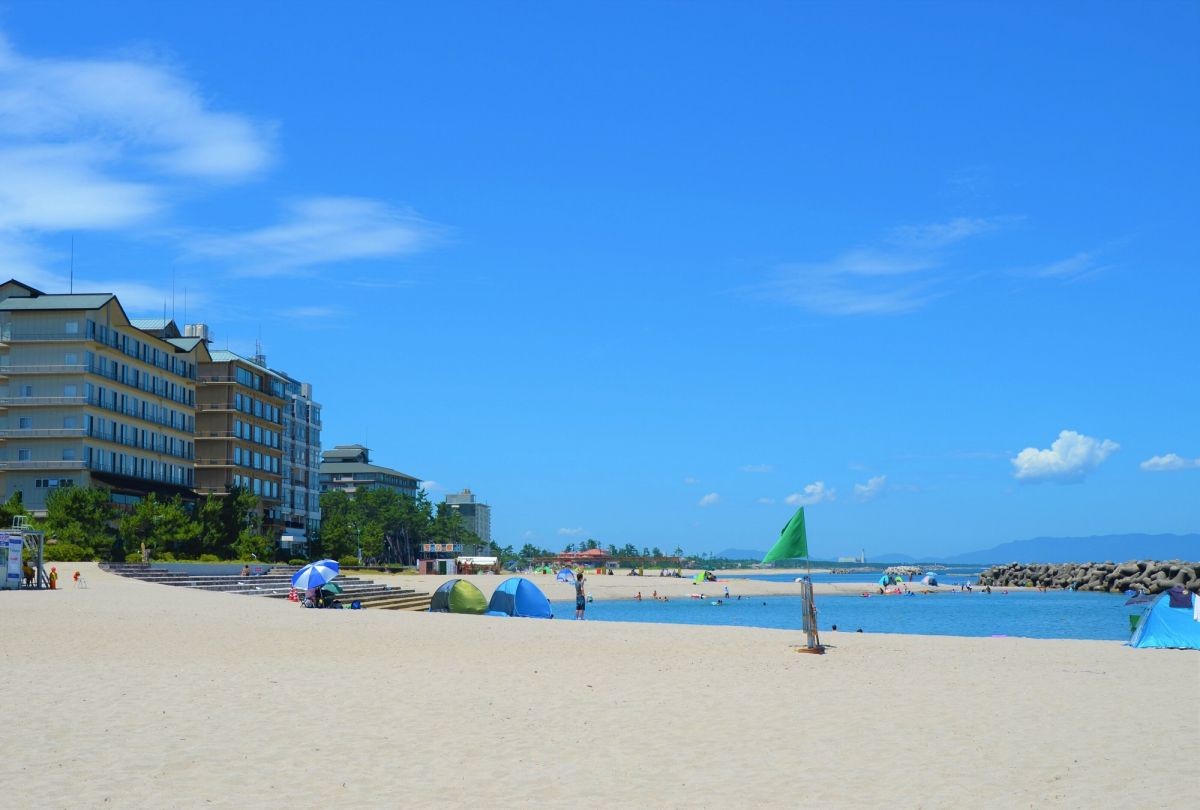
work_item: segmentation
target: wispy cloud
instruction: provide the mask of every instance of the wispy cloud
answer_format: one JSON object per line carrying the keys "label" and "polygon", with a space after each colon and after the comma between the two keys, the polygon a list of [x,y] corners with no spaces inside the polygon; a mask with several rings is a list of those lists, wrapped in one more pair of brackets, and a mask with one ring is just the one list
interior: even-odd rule
{"label": "wispy cloud", "polygon": [[776,501],[774,498],[766,497],[760,497],[756,499],[756,503],[763,505],[772,505],[776,503]]}
{"label": "wispy cloud", "polygon": [[683,483],[690,486],[695,485],[699,482],[697,478],[690,476],[688,476],[683,479]]}
{"label": "wispy cloud", "polygon": [[265,168],[273,159],[274,126],[242,115],[212,109],[199,89],[168,63],[145,58],[41,59],[21,56],[0,33],[0,135],[6,144],[59,144],[71,149],[96,147],[86,161],[97,173],[122,162],[160,174],[214,180],[241,180]]}
{"label": "wispy cloud", "polygon": [[1174,453],[1154,456],[1140,463],[1140,468],[1145,471],[1156,472],[1178,471],[1179,470],[1200,468],[1200,458],[1192,459],[1182,457]]}
{"label": "wispy cloud", "polygon": [[839,316],[899,314],[916,310],[945,293],[946,283],[942,273],[949,267],[949,249],[965,241],[999,229],[1016,219],[1011,217],[964,218],[944,222],[894,228],[876,245],[856,247],[823,262],[791,263],[778,266],[767,281],[753,288],[754,293],[822,314]]}
{"label": "wispy cloud", "polygon": [[750,464],[748,465],[744,465],[739,468],[741,472],[757,474],[763,474],[773,472],[774,468],[772,464]]}
{"label": "wispy cloud", "polygon": [[817,481],[805,486],[801,492],[790,494],[785,499],[785,503],[796,506],[803,506],[814,505],[828,501],[836,500],[836,490],[831,488],[827,489],[822,481]]}
{"label": "wispy cloud", "polygon": [[428,492],[435,492],[444,488],[436,481],[429,480],[431,481],[421,481],[421,487]]}
{"label": "wispy cloud", "polygon": [[1027,273],[1036,277],[1057,279],[1065,281],[1075,281],[1087,278],[1110,269],[1111,264],[1101,264],[1099,251],[1081,251],[1067,258],[1047,264],[1043,266],[1030,269]]}
{"label": "wispy cloud", "polygon": [[35,58],[18,53],[0,33],[0,259],[17,257],[6,268],[27,278],[48,263],[40,242],[57,231],[98,231],[144,237],[151,233],[187,254],[221,262],[243,272],[270,275],[300,272],[323,265],[402,256],[426,247],[443,231],[406,209],[371,199],[317,195],[292,200],[278,224],[231,233],[207,233],[171,221],[178,211],[176,203],[206,189],[259,179],[276,160],[276,125],[249,115],[214,108],[203,90],[170,61],[145,55],[83,58]]}
{"label": "wispy cloud", "polygon": [[885,489],[887,479],[885,475],[873,476],[864,484],[855,483],[854,488],[854,497],[861,502],[873,500],[883,493]]}
{"label": "wispy cloud", "polygon": [[580,535],[584,533],[584,529],[580,527],[575,528],[559,528],[557,532],[559,536],[567,536],[571,537]]}
{"label": "wispy cloud", "polygon": [[709,507],[717,504],[722,500],[719,494],[715,492],[711,492],[701,497],[698,502],[697,505],[701,507]]}
{"label": "wispy cloud", "polygon": [[1107,439],[1100,440],[1071,430],[1063,430],[1048,449],[1026,448],[1011,459],[1016,479],[1032,482],[1046,481],[1077,482],[1082,480],[1121,447],[1117,442]]}
{"label": "wispy cloud", "polygon": [[288,318],[301,319],[322,319],[336,317],[343,314],[342,310],[333,307],[317,306],[310,305],[290,308],[282,310],[282,314]]}
{"label": "wispy cloud", "polygon": [[410,211],[397,209],[373,200],[357,198],[320,197],[293,201],[288,205],[285,221],[280,224],[234,234],[196,236],[190,240],[190,248],[196,255],[226,260],[245,273],[256,275],[277,275],[324,265],[357,260],[389,258],[413,253],[426,247],[437,237],[439,229]]}

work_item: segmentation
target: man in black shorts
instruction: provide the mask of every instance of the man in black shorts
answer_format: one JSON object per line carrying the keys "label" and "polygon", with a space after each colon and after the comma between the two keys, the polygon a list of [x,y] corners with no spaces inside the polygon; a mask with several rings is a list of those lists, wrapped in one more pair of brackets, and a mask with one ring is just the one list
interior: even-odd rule
{"label": "man in black shorts", "polygon": [[584,587],[584,576],[582,572],[576,574],[575,590],[576,594],[575,598],[576,616],[576,620],[583,620],[586,603]]}

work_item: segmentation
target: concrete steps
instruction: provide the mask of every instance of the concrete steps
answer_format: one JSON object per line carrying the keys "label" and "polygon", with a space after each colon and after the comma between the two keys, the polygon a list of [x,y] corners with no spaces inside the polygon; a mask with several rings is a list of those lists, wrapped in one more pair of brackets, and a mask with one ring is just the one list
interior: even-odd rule
{"label": "concrete steps", "polygon": [[[290,566],[275,566],[263,574],[249,576],[213,574],[198,574],[177,570],[155,569],[136,564],[101,563],[101,569],[123,576],[151,583],[244,595],[286,599],[292,591],[291,578],[298,567]],[[358,601],[362,608],[421,611],[429,609],[431,594],[403,588],[398,588],[353,576],[337,577],[336,582],[344,591],[335,598],[341,604],[348,607],[351,602]]]}

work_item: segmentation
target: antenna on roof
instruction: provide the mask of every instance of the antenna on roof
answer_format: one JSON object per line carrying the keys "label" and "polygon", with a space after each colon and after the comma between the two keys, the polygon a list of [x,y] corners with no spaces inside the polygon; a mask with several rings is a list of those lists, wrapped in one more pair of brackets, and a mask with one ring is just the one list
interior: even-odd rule
{"label": "antenna on roof", "polygon": [[72,233],[71,240],[70,267],[69,284],[69,292],[73,294],[73,279],[74,257],[74,236]]}

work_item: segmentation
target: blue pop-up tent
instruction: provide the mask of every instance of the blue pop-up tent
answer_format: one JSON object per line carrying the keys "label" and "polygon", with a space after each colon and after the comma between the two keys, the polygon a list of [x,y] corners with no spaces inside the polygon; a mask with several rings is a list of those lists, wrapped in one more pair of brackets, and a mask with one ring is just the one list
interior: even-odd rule
{"label": "blue pop-up tent", "polygon": [[[1196,620],[1191,600],[1187,600],[1187,606],[1173,607],[1169,592],[1160,595],[1154,603],[1141,618],[1130,640],[1130,646],[1137,648],[1155,648],[1200,649],[1200,621]],[[1200,598],[1183,592],[1192,599]],[[1182,597],[1175,600],[1182,603]]]}
{"label": "blue pop-up tent", "polygon": [[488,605],[487,615],[522,617],[552,619],[553,615],[549,601],[542,591],[532,582],[520,577],[512,577],[500,583],[495,590]]}

